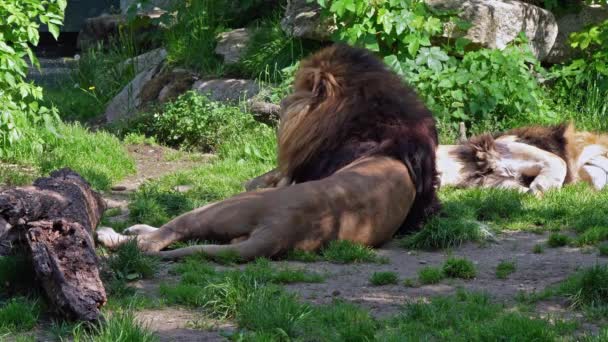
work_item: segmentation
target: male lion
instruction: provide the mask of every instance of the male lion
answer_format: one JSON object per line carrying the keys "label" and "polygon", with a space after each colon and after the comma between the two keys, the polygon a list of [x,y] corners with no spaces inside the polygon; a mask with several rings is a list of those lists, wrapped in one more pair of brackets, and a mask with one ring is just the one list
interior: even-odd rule
{"label": "male lion", "polygon": [[[435,156],[437,137],[434,119],[412,90],[405,86],[400,78],[388,70],[382,61],[366,50],[340,45],[335,45],[324,49],[303,61],[295,77],[294,92],[283,101],[278,150],[279,169],[283,177],[296,184],[292,186],[244,193],[181,215],[158,229],[143,225],[132,226],[126,232],[137,234],[137,243],[143,250],[168,258],[176,258],[197,252],[213,256],[225,251],[234,251],[243,259],[277,256],[292,249],[312,251],[335,239],[349,240],[371,246],[377,246],[389,240],[399,228],[414,228],[437,207]],[[134,237],[119,235],[110,228],[103,228],[97,231],[99,241],[110,248],[115,247]],[[169,251],[160,251],[175,241],[195,238],[230,243],[226,245],[200,245]]]}

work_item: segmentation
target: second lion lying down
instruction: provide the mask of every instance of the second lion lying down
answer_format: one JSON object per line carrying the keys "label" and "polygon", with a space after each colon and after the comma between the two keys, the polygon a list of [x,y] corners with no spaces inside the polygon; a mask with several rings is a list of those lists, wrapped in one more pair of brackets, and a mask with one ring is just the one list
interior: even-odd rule
{"label": "second lion lying down", "polygon": [[[415,228],[439,206],[436,196],[437,178],[435,159],[437,140],[434,118],[411,89],[406,87],[398,76],[388,70],[382,61],[366,50],[337,45],[322,50],[303,62],[296,75],[293,94],[283,101],[278,151],[279,171],[293,186],[244,193],[181,215],[158,229],[143,225],[134,226],[126,230],[137,237],[118,234],[108,227],[97,230],[98,240],[107,247],[114,248],[134,238],[142,250],[168,258],[176,258],[198,252],[213,256],[226,251],[236,252],[242,259],[279,255],[293,249],[313,251],[336,239],[348,240],[371,246],[377,246],[389,240],[398,230]],[[161,251],[173,242],[188,239],[213,240],[228,244],[194,246],[170,251]]]}

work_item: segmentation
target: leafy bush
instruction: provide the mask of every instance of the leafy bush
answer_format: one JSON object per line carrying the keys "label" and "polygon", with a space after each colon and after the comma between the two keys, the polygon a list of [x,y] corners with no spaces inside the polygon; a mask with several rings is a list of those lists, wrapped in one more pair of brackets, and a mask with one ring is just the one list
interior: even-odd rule
{"label": "leafy bush", "polygon": [[[462,121],[473,124],[472,131],[503,129],[514,124],[539,123],[553,120],[554,114],[548,110],[543,92],[532,73],[543,71],[527,47],[526,40],[523,35],[506,49],[482,49],[465,53],[465,47],[471,42],[464,38],[451,39],[455,32],[465,32],[471,25],[458,18],[454,12],[433,10],[422,1],[406,1],[396,0],[388,1],[316,0],[325,10],[325,15],[335,17],[337,28],[333,38],[355,45],[363,46],[379,53],[390,67],[414,86],[443,123],[448,123],[447,129],[455,130],[458,121]],[[448,39],[440,38],[442,34],[448,35]]]}
{"label": "leafy bush", "polygon": [[257,78],[266,82],[278,82],[284,79],[286,75],[282,70],[292,65],[294,61],[298,61],[311,52],[319,48],[319,43],[294,38],[285,33],[280,24],[281,15],[274,15],[273,17],[260,21],[253,29],[253,33],[247,47],[247,50],[236,68],[246,77]]}
{"label": "leafy bush", "polygon": [[570,36],[570,43],[582,56],[565,65],[556,66],[552,69],[551,76],[555,83],[552,89],[559,103],[570,109],[572,115],[568,118],[575,119],[582,127],[595,130],[599,129],[604,130],[608,129],[608,103],[606,99],[608,95],[608,19],[598,25],[594,25],[580,32],[574,33]]}
{"label": "leafy bush", "polygon": [[[38,101],[42,100],[42,89],[25,81],[28,65],[25,60],[26,56],[34,66],[39,67],[39,63],[30,47],[38,44],[40,23],[46,24],[51,34],[57,39],[59,32],[59,27],[63,21],[63,14],[67,4],[67,0],[4,0],[0,9],[0,17],[4,19],[0,27],[0,61],[2,61],[0,68],[0,102],[2,106],[0,113],[0,158],[14,156],[9,146],[16,141],[22,138],[22,130],[30,125],[43,123],[49,131],[53,130],[53,124],[57,117],[57,111],[39,105]],[[35,137],[29,143],[40,146],[43,141],[40,137]]]}
{"label": "leafy bush", "polygon": [[180,97],[175,101],[166,104],[162,110],[153,114],[148,114],[141,117],[140,122],[135,124],[136,128],[147,135],[154,136],[160,142],[170,146],[201,150],[207,152],[217,151],[220,145],[228,140],[254,129],[258,125],[250,114],[245,113],[238,107],[211,101],[205,96],[201,95],[194,91],[190,91]]}

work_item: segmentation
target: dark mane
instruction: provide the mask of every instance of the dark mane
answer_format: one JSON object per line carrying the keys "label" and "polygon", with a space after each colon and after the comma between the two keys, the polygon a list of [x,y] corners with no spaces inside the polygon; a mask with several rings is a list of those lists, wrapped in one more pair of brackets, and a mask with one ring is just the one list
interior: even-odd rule
{"label": "dark mane", "polygon": [[279,168],[296,182],[303,182],[320,179],[329,176],[341,168],[362,157],[374,155],[386,155],[402,161],[408,168],[417,188],[416,200],[400,231],[417,228],[426,217],[439,208],[436,190],[438,179],[435,163],[435,152],[438,141],[434,118],[412,89],[405,85],[399,76],[388,70],[384,63],[369,51],[344,45],[335,45],[321,51],[302,62],[296,77],[293,95],[284,100],[285,112],[279,135]]}

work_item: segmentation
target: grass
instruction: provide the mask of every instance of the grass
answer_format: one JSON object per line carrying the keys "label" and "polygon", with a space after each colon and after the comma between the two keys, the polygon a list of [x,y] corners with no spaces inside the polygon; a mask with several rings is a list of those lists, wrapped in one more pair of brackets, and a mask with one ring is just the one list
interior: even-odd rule
{"label": "grass", "polygon": [[329,243],[327,247],[322,250],[321,254],[324,259],[330,262],[343,264],[350,263],[359,263],[363,262],[378,263],[388,263],[387,259],[378,256],[372,248],[344,240],[334,240]]}
{"label": "grass", "polygon": [[598,246],[599,254],[600,256],[604,256],[604,257],[608,256],[608,242],[604,242]]}
{"label": "grass", "polygon": [[374,272],[370,278],[370,283],[375,286],[381,286],[386,285],[397,284],[399,279],[398,280],[398,275],[394,272],[386,271],[388,272]]}
{"label": "grass", "polygon": [[497,265],[496,270],[496,274],[497,278],[502,279],[507,279],[509,275],[515,272],[516,270],[516,266],[515,262],[511,261],[502,261]]}
{"label": "grass", "polygon": [[300,282],[318,282],[323,280],[319,275],[299,270],[292,270],[285,267],[278,269],[273,269],[267,259],[258,259],[254,262],[246,265],[243,271],[235,270],[217,271],[198,257],[191,257],[176,266],[174,272],[182,276],[180,283],[174,286],[162,285],[160,289],[161,293],[168,303],[178,304],[201,308],[216,318],[232,318],[236,316],[240,307],[256,295],[258,290],[267,285]]}
{"label": "grass", "polygon": [[[92,132],[78,124],[57,123],[56,127],[57,135],[53,134],[42,127],[31,127],[26,133],[26,137],[13,145],[11,155],[4,161],[30,167],[34,170],[31,177],[21,179],[27,183],[34,177],[47,174],[51,171],[65,167],[69,167],[83,176],[96,189],[109,189],[113,183],[136,171],[134,163],[121,143],[115,136],[103,131]],[[15,183],[11,178],[0,179],[0,184]]]}
{"label": "grass", "polygon": [[307,41],[291,37],[281,28],[281,22],[282,13],[277,12],[271,17],[259,21],[251,28],[252,34],[246,51],[240,61],[235,67],[239,73],[246,77],[259,79],[267,82],[276,83],[283,80],[284,74],[280,71],[292,65],[295,61],[299,61],[311,52],[317,50],[320,46],[317,42]]}
{"label": "grass", "polygon": [[470,279],[475,278],[476,272],[474,264],[470,261],[464,258],[450,257],[444,264],[442,269],[445,276],[452,278]]}
{"label": "grass", "polygon": [[134,280],[144,278],[152,278],[157,271],[159,264],[159,260],[154,257],[146,255],[139,249],[135,240],[132,240],[120,246],[115,252],[111,254],[108,260],[108,265],[112,271],[116,274],[118,279]]}
{"label": "grass", "polygon": [[428,266],[428,267],[421,268],[418,272],[418,279],[421,284],[436,284],[440,282],[440,281],[444,279],[444,274],[442,269],[437,267]]}
{"label": "grass", "polygon": [[0,334],[23,332],[33,329],[38,320],[41,309],[38,302],[22,297],[15,297],[0,305]]}
{"label": "grass", "polygon": [[90,328],[84,325],[78,325],[72,332],[74,342],[88,341],[103,342],[129,342],[133,341],[144,342],[153,342],[159,340],[147,327],[136,321],[133,313],[129,311],[119,311],[113,313],[106,322],[98,326],[94,326]]}
{"label": "grass", "polygon": [[571,239],[567,236],[559,233],[552,233],[549,237],[547,241],[547,245],[552,248],[562,247],[567,245]]}
{"label": "grass", "polygon": [[288,260],[297,261],[308,263],[316,262],[321,260],[321,258],[319,254],[312,252],[300,250],[293,250],[288,252],[287,258]]}
{"label": "grass", "polygon": [[559,286],[555,293],[565,296],[573,306],[578,308],[585,307],[608,307],[608,265],[596,265],[582,270],[570,277]]}
{"label": "grass", "polygon": [[533,248],[533,253],[538,254],[542,254],[544,251],[544,249],[542,245],[540,244],[535,244]]}
{"label": "grass", "polygon": [[35,288],[36,280],[33,272],[23,272],[24,269],[32,269],[33,267],[30,261],[25,254],[17,253],[18,254],[7,256],[0,256],[0,300],[4,299],[4,297],[15,293],[30,294],[26,291]]}
{"label": "grass", "polygon": [[572,240],[575,245],[592,245],[608,239],[608,216],[600,214],[608,210],[608,191],[592,191],[587,184],[574,184],[555,191],[549,191],[540,199],[530,195],[502,189],[465,189],[443,188],[439,194],[443,204],[443,212],[428,221],[423,229],[401,240],[400,244],[406,248],[425,249],[440,249],[457,247],[468,241],[482,241],[494,231],[506,230],[527,231],[557,231],[572,228],[578,236]]}

